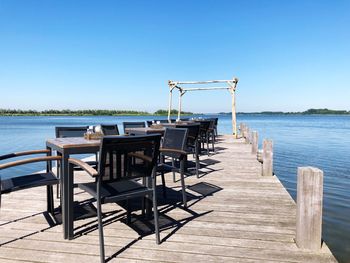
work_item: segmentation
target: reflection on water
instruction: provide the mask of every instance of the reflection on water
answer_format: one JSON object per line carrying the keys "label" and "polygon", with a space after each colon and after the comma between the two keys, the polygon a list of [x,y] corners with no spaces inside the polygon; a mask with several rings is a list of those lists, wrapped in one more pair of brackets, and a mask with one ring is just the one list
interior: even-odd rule
{"label": "reflection on water", "polygon": [[[245,122],[253,129],[259,131],[260,145],[262,138],[270,138],[274,140],[274,168],[275,172],[294,199],[295,195],[297,166],[316,166],[324,171],[324,215],[323,236],[332,251],[340,262],[350,262],[350,136],[350,116],[296,116],[238,115],[238,122]],[[141,121],[154,119],[149,116],[125,117],[115,117],[111,116],[105,117],[86,116],[82,117],[0,117],[0,155],[5,153],[31,149],[45,148],[45,139],[54,137],[54,127],[68,125],[94,125],[103,123],[110,124],[118,124],[122,132],[122,121]],[[229,116],[220,116],[219,125],[219,133],[231,133],[231,124]],[[15,174],[21,168],[15,168],[11,171],[1,172],[3,177]],[[31,168],[33,171],[44,168],[33,164]]]}

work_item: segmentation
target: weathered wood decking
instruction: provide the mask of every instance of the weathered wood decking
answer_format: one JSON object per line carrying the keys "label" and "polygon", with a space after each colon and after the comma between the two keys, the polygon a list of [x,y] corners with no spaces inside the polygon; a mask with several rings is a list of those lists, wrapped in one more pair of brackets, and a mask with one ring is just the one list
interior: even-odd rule
{"label": "weathered wood decking", "polygon": [[[261,177],[261,165],[251,153],[251,148],[240,139],[235,140],[230,136],[222,136],[217,146],[217,154],[208,157],[204,155],[201,159],[203,173],[200,179],[189,175],[185,180],[188,187],[189,207],[185,210],[181,205],[180,182],[173,183],[171,174],[167,174],[168,200],[163,199],[159,190],[159,202],[162,245],[155,245],[155,234],[149,234],[149,223],[134,215],[131,227],[125,224],[125,210],[117,205],[104,205],[103,210],[107,213],[105,219],[105,232],[106,254],[111,257],[111,262],[146,262],[150,261],[163,262],[335,262],[334,258],[325,244],[319,253],[303,251],[297,248],[294,242],[295,232],[295,215],[296,207],[294,202],[276,177]],[[45,188],[37,188],[3,196],[2,205],[0,212],[0,262],[15,262],[19,261],[40,262],[99,262],[98,237],[96,217],[75,221],[76,239],[69,241],[63,239],[62,226],[57,224],[44,213],[46,192]],[[75,201],[81,201],[88,199],[88,195],[76,188]],[[76,181],[90,179],[81,173],[76,176]],[[145,235],[140,238],[140,232]]]}

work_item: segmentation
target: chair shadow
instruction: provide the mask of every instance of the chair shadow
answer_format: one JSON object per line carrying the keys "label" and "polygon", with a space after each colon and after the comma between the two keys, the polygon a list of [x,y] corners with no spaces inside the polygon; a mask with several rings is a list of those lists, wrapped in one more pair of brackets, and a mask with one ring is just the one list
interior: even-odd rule
{"label": "chair shadow", "polygon": [[2,226],[13,223],[19,222],[23,220],[29,219],[38,216],[43,215],[48,224],[48,227],[42,229],[36,230],[30,233],[23,235],[19,237],[14,237],[13,239],[0,243],[0,247],[26,238],[40,233],[48,230],[58,225],[56,218],[46,211],[44,212],[40,212],[30,215],[12,220],[1,224],[0,226]]}
{"label": "chair shadow", "polygon": [[[159,216],[158,219],[160,232],[165,231],[171,231],[165,235],[160,242],[164,242],[174,235],[177,231],[190,222],[195,219],[210,213],[214,210],[210,210],[200,213],[198,213],[191,208],[198,202],[199,202],[208,196],[210,196],[223,189],[222,188],[205,182],[201,182],[191,186],[188,186],[188,190],[197,193],[198,195],[191,194],[187,190],[187,199],[188,205],[186,209],[182,204],[182,192],[167,187],[167,198],[164,198],[162,194],[162,187],[157,185],[157,200]],[[118,221],[127,225],[137,233],[138,233],[139,237],[130,241],[129,243],[117,251],[106,260],[106,263],[116,257],[146,236],[154,234],[155,225],[153,216],[150,218],[140,213],[142,206],[139,197],[129,201],[129,208],[131,212],[130,222],[128,223],[126,210],[119,210],[103,214],[103,225],[105,226]],[[97,217],[96,219],[85,224],[75,228],[75,238],[97,230],[98,228]],[[168,214],[175,209],[181,209],[190,215],[179,219],[173,218]],[[118,202],[119,206],[126,208],[126,202]]]}

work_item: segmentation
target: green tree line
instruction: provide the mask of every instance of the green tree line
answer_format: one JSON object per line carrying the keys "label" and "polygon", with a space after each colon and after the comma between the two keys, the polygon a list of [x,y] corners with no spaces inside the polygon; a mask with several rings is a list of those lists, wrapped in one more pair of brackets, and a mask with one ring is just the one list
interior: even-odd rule
{"label": "green tree line", "polygon": [[[53,116],[55,115],[60,116],[64,115],[65,116],[106,116],[129,115],[167,115],[169,111],[160,109],[153,113],[148,112],[144,111],[126,110],[68,110],[70,109],[57,110],[53,109],[40,111],[34,110],[7,109],[0,109],[0,115],[3,116]],[[170,115],[174,115],[179,112],[176,110],[172,110]],[[180,113],[188,115],[194,114],[190,112],[186,112],[183,111]]]}

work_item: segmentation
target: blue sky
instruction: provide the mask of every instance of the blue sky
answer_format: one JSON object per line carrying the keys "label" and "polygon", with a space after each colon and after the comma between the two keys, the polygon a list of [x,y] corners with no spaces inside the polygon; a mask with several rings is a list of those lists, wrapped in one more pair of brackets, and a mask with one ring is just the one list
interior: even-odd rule
{"label": "blue sky", "polygon": [[[0,0],[0,108],[39,109],[130,109],[151,111],[167,107],[168,95],[167,80],[194,80],[229,79],[235,76],[240,79],[237,89],[237,111],[258,111],[269,110],[296,111],[324,107],[350,110],[350,87],[348,78],[350,71],[350,1],[259,1],[97,1],[62,1]],[[208,92],[185,94],[184,109],[196,112],[230,111],[230,97],[227,91]]]}

